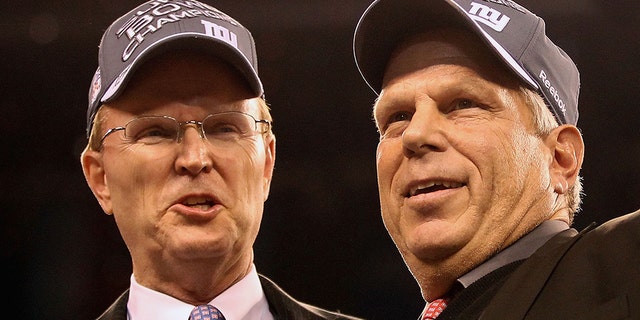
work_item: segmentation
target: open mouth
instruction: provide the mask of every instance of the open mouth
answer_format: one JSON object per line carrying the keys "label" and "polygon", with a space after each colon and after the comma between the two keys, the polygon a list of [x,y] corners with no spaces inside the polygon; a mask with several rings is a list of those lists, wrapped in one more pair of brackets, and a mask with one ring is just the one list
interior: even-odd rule
{"label": "open mouth", "polygon": [[190,197],[182,201],[182,205],[202,210],[207,210],[211,208],[211,207],[215,205],[215,201],[213,199],[206,197]]}
{"label": "open mouth", "polygon": [[409,193],[406,195],[409,197],[415,196],[420,194],[424,194],[439,191],[449,189],[459,188],[465,185],[463,183],[447,181],[434,181],[430,182],[416,185],[410,188]]}

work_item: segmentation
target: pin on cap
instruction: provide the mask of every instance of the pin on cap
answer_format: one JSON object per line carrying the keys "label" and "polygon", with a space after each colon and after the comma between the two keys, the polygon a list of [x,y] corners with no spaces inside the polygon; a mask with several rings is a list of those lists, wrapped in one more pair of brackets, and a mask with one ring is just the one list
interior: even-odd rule
{"label": "pin on cap", "polygon": [[258,76],[257,59],[254,40],[250,32],[237,21],[214,7],[195,0],[185,1],[165,0],[167,1],[147,1],[114,21],[103,34],[98,53],[98,67],[94,75],[89,92],[89,102],[87,114],[87,136],[89,136],[97,110],[101,104],[112,100],[122,93],[127,82],[138,67],[161,48],[165,48],[174,45],[184,48],[194,47],[209,50],[235,67],[245,78],[256,96],[262,96],[264,92],[262,84]]}
{"label": "pin on cap", "polygon": [[481,38],[486,46],[499,57],[506,66],[526,84],[540,93],[559,123],[576,125],[578,119],[579,73],[575,64],[567,54],[546,36],[544,20],[513,1],[508,0],[376,0],[366,10],[360,19],[355,30],[353,47],[356,64],[363,78],[376,93],[380,94],[385,69],[393,50],[407,37],[441,27],[463,27],[473,32]]}

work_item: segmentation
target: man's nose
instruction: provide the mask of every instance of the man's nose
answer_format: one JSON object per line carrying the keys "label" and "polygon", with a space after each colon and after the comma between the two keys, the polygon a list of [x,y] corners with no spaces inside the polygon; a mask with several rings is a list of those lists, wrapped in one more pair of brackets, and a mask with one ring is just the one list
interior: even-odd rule
{"label": "man's nose", "polygon": [[433,106],[419,106],[413,115],[409,124],[402,134],[402,140],[406,156],[413,156],[432,151],[444,151],[447,145],[446,138],[443,129],[445,119],[445,115],[441,114],[437,107]]}
{"label": "man's nose", "polygon": [[197,125],[193,124],[187,124],[182,127],[183,131],[179,143],[178,141],[179,154],[175,162],[175,170],[181,174],[187,174],[196,175],[202,172],[205,173],[211,171],[212,167],[211,151],[208,144],[208,141],[202,137],[201,131]]}

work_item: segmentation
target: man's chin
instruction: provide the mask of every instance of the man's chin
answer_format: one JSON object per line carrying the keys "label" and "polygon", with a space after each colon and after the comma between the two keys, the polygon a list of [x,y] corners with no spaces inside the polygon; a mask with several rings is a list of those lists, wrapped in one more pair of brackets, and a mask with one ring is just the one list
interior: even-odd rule
{"label": "man's chin", "polygon": [[405,242],[408,253],[409,252],[419,260],[425,263],[438,263],[445,260],[454,255],[462,248],[459,238],[451,237],[451,233],[447,232],[447,230],[442,230],[438,228],[425,228],[425,226],[421,226],[420,228],[416,228],[409,239]]}

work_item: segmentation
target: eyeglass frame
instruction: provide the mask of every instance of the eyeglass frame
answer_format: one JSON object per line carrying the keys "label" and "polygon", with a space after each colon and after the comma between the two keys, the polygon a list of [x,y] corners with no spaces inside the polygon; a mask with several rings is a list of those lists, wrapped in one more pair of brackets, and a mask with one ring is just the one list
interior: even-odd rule
{"label": "eyeglass frame", "polygon": [[[100,140],[99,149],[102,149],[104,140],[111,134],[118,131],[126,131],[126,127],[133,121],[144,118],[163,118],[173,120],[178,126],[178,132],[175,138],[175,141],[179,141],[183,133],[182,126],[191,124],[195,125],[198,129],[199,134],[202,139],[209,141],[206,137],[206,133],[203,126],[204,121],[210,117],[222,114],[234,113],[246,115],[254,121],[254,132],[262,134],[269,132],[272,127],[272,121],[264,119],[257,119],[252,115],[248,113],[240,111],[226,111],[206,115],[201,121],[191,120],[182,122],[170,116],[162,115],[149,115],[136,117],[127,121],[124,125],[111,128],[107,130]],[[258,123],[263,123],[267,125],[263,132],[258,130]]]}

